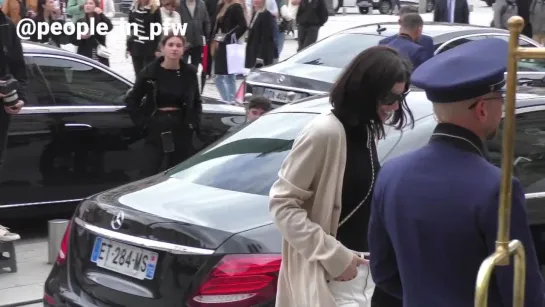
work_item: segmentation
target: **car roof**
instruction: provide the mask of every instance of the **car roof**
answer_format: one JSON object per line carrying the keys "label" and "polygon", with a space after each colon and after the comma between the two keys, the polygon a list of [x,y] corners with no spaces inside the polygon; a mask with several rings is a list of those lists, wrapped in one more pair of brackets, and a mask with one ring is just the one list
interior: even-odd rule
{"label": "car roof", "polygon": [[[434,22],[424,22],[423,33],[432,37],[454,32],[464,32],[479,33],[483,32],[492,33],[508,33],[508,31],[503,29],[486,27],[485,26],[462,24],[457,24]],[[356,33],[368,33],[379,34],[377,31],[379,24],[382,31],[382,35],[387,36],[399,33],[400,25],[396,22],[385,22],[381,23],[376,23],[361,25],[347,29],[341,32]]]}
{"label": "car roof", "polygon": [[[424,22],[423,34],[431,36],[437,43],[438,40],[442,42],[457,37],[470,34],[489,33],[496,33],[509,34],[507,30],[476,25],[456,24],[433,22]],[[361,25],[341,31],[340,33],[355,34],[369,34],[387,37],[399,33],[400,25],[396,22],[385,22],[383,23],[377,23]],[[377,31],[380,26],[381,32]]]}
{"label": "car roof", "polygon": [[[328,111],[331,107],[329,100],[329,95],[319,95],[300,100],[275,109],[269,112],[270,114],[279,113],[323,113]],[[424,91],[416,89],[410,92],[406,99],[407,103],[413,114],[415,121],[431,115],[433,113],[432,104],[427,98]],[[545,88],[537,87],[520,86],[517,90],[517,95],[516,104],[517,108],[522,108],[540,105],[545,105]]]}
{"label": "car roof", "polygon": [[78,54],[61,48],[41,43],[32,42],[28,41],[22,41],[23,52],[24,54],[32,53],[56,55],[66,56],[72,58],[82,59],[84,60],[89,58]]}

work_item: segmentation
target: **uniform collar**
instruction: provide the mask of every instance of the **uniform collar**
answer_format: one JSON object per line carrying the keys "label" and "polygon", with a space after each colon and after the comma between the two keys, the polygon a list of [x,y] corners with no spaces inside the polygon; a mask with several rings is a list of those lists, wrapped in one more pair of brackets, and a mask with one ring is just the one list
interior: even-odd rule
{"label": "uniform collar", "polygon": [[478,155],[488,160],[488,150],[480,138],[473,132],[465,128],[449,123],[439,123],[435,129],[430,140],[430,143],[437,142],[443,142],[461,150],[470,152]]}
{"label": "uniform collar", "polygon": [[413,38],[409,35],[405,33],[400,33],[399,35],[398,33],[398,38],[402,39],[406,39],[407,40],[412,41],[414,42]]}

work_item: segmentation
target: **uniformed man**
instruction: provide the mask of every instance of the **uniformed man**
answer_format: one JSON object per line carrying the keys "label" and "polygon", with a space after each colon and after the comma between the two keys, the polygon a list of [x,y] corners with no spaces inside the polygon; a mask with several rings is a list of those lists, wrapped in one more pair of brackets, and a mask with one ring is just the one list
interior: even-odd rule
{"label": "uniformed man", "polygon": [[431,52],[425,47],[419,43],[422,37],[422,33],[424,24],[422,17],[416,13],[409,13],[402,16],[399,21],[400,27],[399,34],[390,40],[381,40],[378,44],[383,44],[391,47],[397,50],[401,54],[407,57],[412,63],[414,68],[416,68],[432,56]]}
{"label": "uniformed man", "polygon": [[[433,102],[434,113],[439,122],[428,144],[420,149],[386,162],[378,176],[374,192],[369,231],[370,266],[375,283],[386,292],[403,299],[403,307],[468,307],[474,305],[474,293],[477,273],[483,260],[495,251],[501,170],[486,160],[485,140],[496,133],[502,117],[504,74],[506,70],[507,43],[499,39],[487,39],[467,43],[433,57],[414,71],[411,80],[412,84],[425,90],[428,99]],[[545,284],[539,271],[537,258],[526,215],[524,193],[520,182],[514,178],[511,221],[511,238],[520,240],[524,245],[527,257],[526,306],[545,306]],[[490,287],[489,306],[511,306],[513,293],[513,266],[496,268]]]}
{"label": "uniformed man", "polygon": [[[422,46],[426,51],[428,55],[427,59],[428,58],[432,58],[434,51],[434,43],[432,37],[424,34],[421,34],[419,39],[415,42]],[[399,14],[399,18],[398,23],[401,27],[404,17],[409,14],[418,14],[418,8],[411,6],[405,6],[400,9]],[[396,34],[385,38],[379,41],[379,45],[385,45],[395,39],[399,37],[399,34]]]}

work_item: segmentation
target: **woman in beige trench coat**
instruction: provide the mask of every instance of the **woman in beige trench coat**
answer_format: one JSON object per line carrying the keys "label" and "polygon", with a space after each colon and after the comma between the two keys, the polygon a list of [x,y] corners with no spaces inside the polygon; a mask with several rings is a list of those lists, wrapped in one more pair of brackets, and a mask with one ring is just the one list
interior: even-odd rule
{"label": "woman in beige trench coat", "polygon": [[[302,307],[369,306],[374,287],[366,261],[359,252],[367,251],[367,229],[374,178],[379,168],[375,141],[385,136],[383,122],[388,121],[399,130],[408,122],[412,122],[412,116],[404,100],[412,66],[394,50],[383,46],[377,46],[368,49],[356,57],[334,85],[330,98],[333,110],[320,115],[305,128],[296,139],[292,149],[282,165],[278,179],[270,190],[270,211],[277,227],[283,236],[282,259],[276,301],[277,307]],[[333,285],[338,288],[357,287],[357,299],[333,289]]]}

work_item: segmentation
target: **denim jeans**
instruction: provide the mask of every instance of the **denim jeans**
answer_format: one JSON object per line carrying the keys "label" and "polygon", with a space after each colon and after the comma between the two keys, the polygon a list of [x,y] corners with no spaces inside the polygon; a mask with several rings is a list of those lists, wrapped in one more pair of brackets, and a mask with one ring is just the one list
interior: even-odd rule
{"label": "denim jeans", "polygon": [[280,58],[281,53],[283,49],[283,47],[285,40],[286,33],[284,32],[279,32],[278,34],[276,44],[277,42],[278,58]]}
{"label": "denim jeans", "polygon": [[231,103],[235,103],[236,85],[236,75],[215,75],[215,83],[219,93],[223,101]]}

